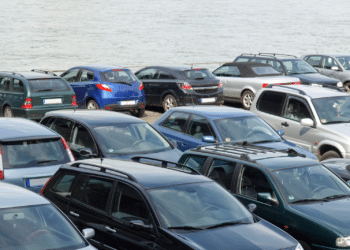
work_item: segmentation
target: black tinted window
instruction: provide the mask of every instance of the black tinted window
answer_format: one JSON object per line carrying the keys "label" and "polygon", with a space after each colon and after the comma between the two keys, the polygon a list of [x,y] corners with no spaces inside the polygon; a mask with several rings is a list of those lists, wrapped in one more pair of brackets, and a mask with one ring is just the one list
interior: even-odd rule
{"label": "black tinted window", "polygon": [[209,170],[208,177],[214,180],[218,183],[224,187],[229,190],[231,189],[231,183],[234,171],[236,164],[235,162],[230,162],[222,160],[214,160]]}
{"label": "black tinted window", "polygon": [[169,73],[165,71],[162,70],[161,69],[157,75],[157,79],[177,79],[174,77]]}
{"label": "black tinted window", "polygon": [[187,79],[195,80],[206,79],[212,79],[216,77],[208,70],[206,69],[192,69],[194,70],[189,70],[183,71],[183,73]]}
{"label": "black tinted window", "polygon": [[68,91],[71,89],[70,88],[66,82],[62,79],[54,78],[50,78],[52,79],[45,79],[29,80],[29,85],[32,92],[37,92],[56,91]]}
{"label": "black tinted window", "polygon": [[123,83],[130,84],[136,81],[137,81],[137,77],[129,70],[117,69],[115,70],[113,70],[102,72],[101,73],[100,72],[102,81],[106,82],[115,83]]}
{"label": "black tinted window", "polygon": [[80,82],[93,81],[94,79],[94,72],[92,71],[87,70],[83,70],[80,77]]}
{"label": "black tinted window", "polygon": [[71,196],[73,185],[72,185],[76,179],[77,175],[78,174],[66,173],[62,173],[59,178],[58,178],[50,189],[50,191],[65,197],[70,196]]}
{"label": "black tinted window", "polygon": [[190,156],[189,156],[186,161],[185,165],[197,170],[197,171],[201,171],[200,170],[204,163],[207,158],[207,157],[198,156],[194,155]]}
{"label": "black tinted window", "polygon": [[201,116],[197,115],[193,115],[189,123],[190,124],[189,127],[188,133],[189,135],[201,140],[203,137],[204,136],[214,136],[210,125],[208,120],[205,118]]}
{"label": "black tinted window", "polygon": [[306,60],[311,66],[315,67],[319,67],[322,57],[323,56],[309,56]]}
{"label": "black tinted window", "polygon": [[137,78],[141,80],[154,79],[157,71],[157,69],[152,68],[150,69],[146,69],[141,71],[136,74]]}
{"label": "black tinted window", "polygon": [[0,81],[0,90],[3,91],[9,91],[10,89],[10,83],[11,79],[7,77],[3,78],[1,78]]}
{"label": "black tinted window", "polygon": [[214,71],[213,73],[215,76],[232,77],[241,77],[241,74],[239,70],[236,66],[222,66]]}
{"label": "black tinted window", "polygon": [[[71,121],[59,118],[57,118],[53,124],[51,128],[52,129],[62,136],[68,143],[70,142],[70,138],[73,122]],[[47,126],[49,126],[48,124]]]}
{"label": "black tinted window", "polygon": [[286,94],[273,91],[265,91],[260,97],[257,104],[257,109],[263,112],[269,113],[275,115],[281,115],[281,113],[284,103],[286,95]]}
{"label": "black tinted window", "polygon": [[24,93],[24,87],[23,82],[17,79],[13,79],[13,92],[22,93]]}
{"label": "black tinted window", "polygon": [[181,132],[185,132],[185,128],[186,122],[189,116],[189,114],[180,112],[174,112],[163,122],[162,126],[173,130]]}

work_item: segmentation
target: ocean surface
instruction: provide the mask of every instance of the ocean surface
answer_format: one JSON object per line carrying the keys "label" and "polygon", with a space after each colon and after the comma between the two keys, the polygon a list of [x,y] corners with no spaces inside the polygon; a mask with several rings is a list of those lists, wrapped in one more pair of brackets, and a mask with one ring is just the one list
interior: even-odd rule
{"label": "ocean surface", "polygon": [[213,70],[221,64],[230,61],[242,53],[255,53],[264,52],[289,54],[299,56],[305,53],[325,52],[350,53],[349,45],[350,39],[350,1],[308,0],[283,1],[279,0],[156,0],[61,0],[1,0],[0,23],[0,70],[22,71],[36,69],[63,71],[73,66],[93,64],[104,64],[119,65],[136,69],[145,66],[191,64],[203,66]]}

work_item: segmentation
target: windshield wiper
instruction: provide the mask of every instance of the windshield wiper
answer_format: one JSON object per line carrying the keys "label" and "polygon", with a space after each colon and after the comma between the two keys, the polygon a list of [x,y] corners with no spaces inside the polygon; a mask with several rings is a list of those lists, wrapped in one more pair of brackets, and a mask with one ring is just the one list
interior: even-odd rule
{"label": "windshield wiper", "polygon": [[133,84],[126,82],[120,81],[116,81],[111,83],[117,83],[130,85],[130,86]]}
{"label": "windshield wiper", "polygon": [[49,160],[45,160],[37,161],[37,164],[39,164],[51,162],[57,161],[57,159],[53,159]]}
{"label": "windshield wiper", "polygon": [[232,222],[226,222],[211,226],[210,226],[204,229],[211,229],[215,228],[228,226],[242,224],[251,224],[246,222],[240,221],[236,221]]}
{"label": "windshield wiper", "polygon": [[262,140],[260,141],[256,141],[250,143],[252,144],[262,143],[273,142],[279,142],[279,140]]}
{"label": "windshield wiper", "polygon": [[53,91],[53,89],[41,89],[39,90],[35,91],[37,92],[44,92]]}
{"label": "windshield wiper", "polygon": [[325,199],[335,199],[347,197],[350,197],[350,194],[344,194],[340,195],[334,195],[323,198]]}
{"label": "windshield wiper", "polygon": [[326,202],[330,200],[324,198],[320,199],[313,199],[309,198],[311,199],[303,199],[291,202],[291,203],[295,204],[298,203],[307,202],[320,201],[324,201]]}
{"label": "windshield wiper", "polygon": [[205,230],[202,228],[190,226],[175,226],[173,227],[168,227],[168,229],[174,229],[189,230]]}

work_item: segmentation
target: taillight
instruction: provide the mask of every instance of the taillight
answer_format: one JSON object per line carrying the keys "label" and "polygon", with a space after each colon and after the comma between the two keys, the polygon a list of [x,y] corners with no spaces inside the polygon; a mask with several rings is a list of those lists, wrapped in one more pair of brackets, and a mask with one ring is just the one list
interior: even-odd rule
{"label": "taillight", "polygon": [[76,96],[77,95],[72,95],[72,99],[71,104],[72,106],[76,106],[77,105]]}
{"label": "taillight", "polygon": [[111,107],[108,106],[104,108],[107,110],[111,110]]}
{"label": "taillight", "polygon": [[218,88],[222,87],[222,83],[220,82],[218,86]]}
{"label": "taillight", "polygon": [[200,68],[195,68],[192,70],[200,70]]}
{"label": "taillight", "polygon": [[42,195],[46,187],[51,180],[52,178],[51,176],[50,178],[43,187],[40,192],[40,195]]}
{"label": "taillight", "polygon": [[4,179],[3,165],[2,160],[1,145],[0,147],[0,180]]}
{"label": "taillight", "polygon": [[123,71],[123,69],[114,69],[111,71]]}
{"label": "taillight", "polygon": [[268,86],[268,83],[263,83],[262,86],[262,88],[264,88]]}
{"label": "taillight", "polygon": [[105,91],[112,92],[111,88],[106,84],[96,84],[96,86],[97,88]]}
{"label": "taillight", "polygon": [[300,80],[299,82],[293,82],[293,84],[297,85],[301,85],[301,84]]}
{"label": "taillight", "polygon": [[75,159],[66,141],[62,136],[61,138],[62,142],[68,154],[71,161],[75,161]]}
{"label": "taillight", "polygon": [[182,89],[188,90],[192,90],[192,86],[187,82],[183,82],[185,83],[181,83],[180,85]]}
{"label": "taillight", "polygon": [[140,82],[139,89],[140,91],[144,89],[144,86],[142,82]]}
{"label": "taillight", "polygon": [[24,102],[25,103],[23,103],[21,108],[24,109],[32,109],[33,107],[32,102],[32,98],[26,98]]}

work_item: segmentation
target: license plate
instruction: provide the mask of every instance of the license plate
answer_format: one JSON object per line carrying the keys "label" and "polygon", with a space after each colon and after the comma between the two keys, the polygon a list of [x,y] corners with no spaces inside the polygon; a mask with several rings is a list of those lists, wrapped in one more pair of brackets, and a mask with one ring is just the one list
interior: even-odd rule
{"label": "license plate", "polygon": [[29,187],[37,187],[44,186],[46,183],[50,178],[51,177],[47,177],[43,178],[40,178],[26,179],[26,186]]}
{"label": "license plate", "polygon": [[135,105],[136,103],[136,101],[134,100],[131,100],[127,101],[122,101],[121,100],[120,105]]}
{"label": "license plate", "polygon": [[61,98],[57,98],[55,99],[44,99],[43,102],[45,104],[62,104],[62,100]]}
{"label": "license plate", "polygon": [[216,98],[214,97],[212,98],[203,98],[201,99],[201,103],[209,103],[217,101],[216,100]]}

